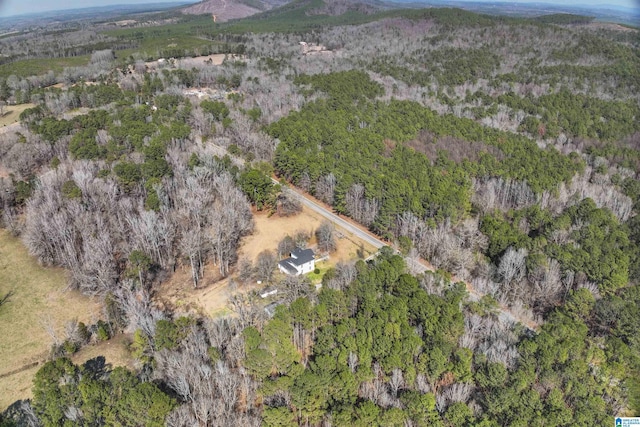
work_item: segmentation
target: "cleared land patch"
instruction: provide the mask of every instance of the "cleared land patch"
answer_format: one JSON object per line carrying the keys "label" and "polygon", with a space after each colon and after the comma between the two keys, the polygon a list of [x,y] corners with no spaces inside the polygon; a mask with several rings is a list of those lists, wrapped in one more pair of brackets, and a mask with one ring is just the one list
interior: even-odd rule
{"label": "cleared land patch", "polygon": [[132,336],[125,334],[119,334],[106,341],[100,342],[96,344],[83,347],[80,351],[71,357],[72,361],[77,364],[81,364],[91,359],[101,356],[105,358],[107,364],[111,365],[111,367],[123,366],[131,369],[134,368],[134,360],[129,352],[128,347],[132,340]]}
{"label": "cleared land patch", "polygon": [[[228,300],[231,295],[237,292],[248,292],[265,286],[254,283],[247,286],[240,286],[236,289],[230,289],[229,284],[229,278],[220,280],[215,268],[207,267],[202,285],[197,289],[193,289],[189,267],[185,266],[177,271],[170,279],[161,286],[158,295],[158,299],[171,305],[179,311],[184,312],[194,311],[212,317],[230,314],[231,310],[228,306]],[[253,234],[244,238],[239,253],[239,259],[247,258],[255,262],[259,253],[265,250],[270,250],[275,253],[279,242],[287,235],[292,235],[297,231],[302,230],[312,235],[324,219],[321,215],[305,207],[300,214],[290,217],[269,216],[266,212],[258,212],[254,214],[254,220],[255,226]],[[358,251],[362,248],[366,257],[375,252],[374,248],[342,229],[336,227],[336,236],[337,250],[330,255],[329,259],[318,264],[318,268],[323,272],[341,261],[346,261],[358,258]],[[310,241],[310,246],[315,246],[315,236]],[[320,279],[319,275],[315,278],[312,274],[311,279]]]}
{"label": "cleared land patch", "polygon": [[0,307],[0,391],[0,411],[16,400],[30,397],[32,380],[40,364],[47,359],[52,341],[46,330],[49,326],[62,338],[65,322],[75,318],[88,324],[97,320],[101,313],[101,307],[97,302],[74,291],[66,290],[66,278],[64,270],[57,268],[45,268],[40,266],[18,239],[13,237],[6,230],[0,230],[0,295],[11,293],[6,303]]}
{"label": "cleared land patch", "polygon": [[25,109],[35,107],[35,104],[28,103],[26,104],[12,105],[8,105],[4,107],[4,111],[2,115],[0,115],[0,127],[7,126],[19,122],[19,116]]}
{"label": "cleared land patch", "polygon": [[45,74],[49,71],[56,73],[60,73],[67,67],[85,66],[89,61],[89,55],[82,55],[82,56],[55,58],[44,58],[24,59],[14,62],[0,65],[0,78],[6,78],[13,74],[19,77],[26,77],[36,75],[41,75]]}

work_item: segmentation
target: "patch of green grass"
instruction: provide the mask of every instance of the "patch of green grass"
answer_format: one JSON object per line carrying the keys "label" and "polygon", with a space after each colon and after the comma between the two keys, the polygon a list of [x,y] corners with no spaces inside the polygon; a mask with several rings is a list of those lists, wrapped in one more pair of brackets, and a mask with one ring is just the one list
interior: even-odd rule
{"label": "patch of green grass", "polygon": [[313,284],[316,284],[321,282],[322,278],[327,271],[330,267],[325,260],[322,262],[316,263],[316,269],[320,270],[317,274],[313,271],[307,274],[307,276]]}
{"label": "patch of green grass", "polygon": [[218,51],[218,43],[191,36],[182,35],[178,35],[173,37],[168,37],[156,38],[154,37],[142,39],[136,47],[122,50],[116,51],[116,56],[120,58],[125,58],[139,54],[144,60],[154,60],[163,57],[170,57],[179,58],[187,56],[194,56],[207,55]]}
{"label": "patch of green grass", "polygon": [[67,67],[86,66],[90,58],[89,54],[75,57],[61,58],[42,58],[21,60],[11,63],[0,65],[0,78],[5,78],[11,75],[15,75],[19,77],[25,77],[45,74],[49,71],[56,73],[63,71]]}
{"label": "patch of green grass", "polygon": [[214,318],[230,316],[233,312],[230,308],[226,307],[223,307],[218,309],[214,310],[209,313],[210,317]]}
{"label": "patch of green grass", "polygon": [[119,29],[107,31],[103,34],[116,38],[121,44],[132,44],[133,46],[116,52],[117,56],[123,58],[139,53],[145,60],[152,60],[161,57],[181,57],[197,55],[205,55],[218,52],[221,43],[207,39],[214,36],[216,25],[210,17],[197,16],[192,18],[185,18],[183,22],[152,27]]}
{"label": "patch of green grass", "polygon": [[[62,269],[41,267],[28,252],[19,239],[12,237],[6,230],[0,230],[0,296],[11,294],[0,308],[0,391],[0,411],[16,400],[30,397],[32,376],[21,371],[34,362],[44,360],[48,355],[52,340],[45,330],[50,325],[61,338],[65,322],[75,317],[88,324],[101,311],[99,306],[86,297],[80,295],[76,292],[66,291],[66,273]],[[16,374],[7,375],[12,372]]]}

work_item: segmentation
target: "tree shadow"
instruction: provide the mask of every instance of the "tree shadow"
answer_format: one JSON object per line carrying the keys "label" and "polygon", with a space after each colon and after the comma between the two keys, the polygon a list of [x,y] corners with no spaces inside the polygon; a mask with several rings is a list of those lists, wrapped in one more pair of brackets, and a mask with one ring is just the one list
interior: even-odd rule
{"label": "tree shadow", "polygon": [[12,297],[14,293],[13,291],[10,291],[5,294],[1,296],[0,297],[0,307],[6,303],[9,302],[10,298]]}
{"label": "tree shadow", "polygon": [[98,356],[88,360],[82,365],[82,369],[84,373],[89,375],[95,379],[101,378],[108,374],[111,369],[111,365],[106,363],[106,360],[104,356]]}

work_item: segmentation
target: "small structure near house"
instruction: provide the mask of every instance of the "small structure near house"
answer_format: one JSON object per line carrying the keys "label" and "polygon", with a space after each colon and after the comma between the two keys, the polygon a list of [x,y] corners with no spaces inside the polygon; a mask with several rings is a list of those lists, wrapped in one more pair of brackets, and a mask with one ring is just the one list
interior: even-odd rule
{"label": "small structure near house", "polygon": [[270,296],[278,294],[276,293],[279,291],[275,288],[266,288],[260,293],[260,297],[264,299]]}
{"label": "small structure near house", "polygon": [[296,248],[291,252],[290,257],[283,260],[278,263],[278,267],[280,271],[286,274],[293,275],[295,276],[308,273],[314,270],[315,266],[315,255],[312,249],[302,249]]}
{"label": "small structure near house", "polygon": [[264,310],[267,314],[269,318],[272,318],[275,314],[276,308],[284,302],[283,300],[279,300],[271,303],[269,305],[265,306]]}
{"label": "small structure near house", "polygon": [[324,45],[304,42],[305,41],[300,41],[299,44],[301,48],[301,53],[304,55],[308,55],[320,53],[331,53]]}

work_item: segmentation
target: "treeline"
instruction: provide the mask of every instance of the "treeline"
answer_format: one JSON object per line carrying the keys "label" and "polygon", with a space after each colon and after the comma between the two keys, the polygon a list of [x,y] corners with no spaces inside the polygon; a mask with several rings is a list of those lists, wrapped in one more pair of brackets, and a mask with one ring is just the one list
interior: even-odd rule
{"label": "treeline", "polygon": [[[240,238],[253,229],[248,200],[236,185],[241,174],[229,162],[192,146],[190,122],[210,130],[230,113],[221,101],[203,101],[198,123],[193,122],[193,106],[179,95],[155,94],[165,86],[157,77],[147,77],[140,89],[140,94],[123,91],[113,84],[73,88],[57,95],[73,104],[75,99],[87,106],[108,106],[68,120],[58,119],[42,104],[24,111],[20,118],[29,130],[6,141],[5,152],[21,152],[18,158],[7,158],[6,168],[17,173],[1,197],[5,224],[22,235],[31,253],[45,264],[60,265],[70,270],[71,284],[89,294],[107,295],[117,291],[123,278],[136,276],[141,287],[149,286],[160,271],[172,270],[182,260],[191,266],[193,285],[197,287],[206,263],[214,261],[223,277],[235,261]],[[28,144],[42,148],[41,156],[21,159]],[[147,97],[154,105],[124,106],[135,97]]]}
{"label": "treeline", "polygon": [[[416,54],[406,61],[416,68],[397,65],[398,60],[394,57],[378,57],[373,60],[371,66],[372,70],[384,75],[390,75],[409,84],[428,88],[433,82],[437,82],[441,85],[451,87],[476,82],[480,79],[492,79],[495,71],[500,65],[500,57],[487,47],[475,49],[445,48],[434,50],[425,50]],[[436,44],[441,41],[435,36],[431,43]]]}
{"label": "treeline", "polygon": [[301,297],[288,307],[278,306],[275,316],[259,330],[251,326],[243,331],[246,357],[243,363],[259,382],[265,405],[262,415],[264,425],[295,425],[318,424],[331,420],[333,425],[397,425],[464,426],[533,425],[602,424],[625,405],[626,390],[615,385],[616,381],[633,382],[639,360],[633,350],[637,344],[611,337],[601,348],[601,322],[606,322],[607,301],[595,302],[587,290],[573,292],[564,307],[556,310],[536,336],[521,335],[518,346],[519,360],[513,367],[496,360],[490,351],[472,350],[459,345],[462,335],[473,326],[469,323],[491,315],[491,307],[469,303],[463,285],[441,284],[440,296],[425,292],[429,282],[404,274],[403,259],[384,251],[374,263],[356,265],[357,278],[345,287],[322,289],[315,301]]}
{"label": "treeline", "polygon": [[51,425],[69,422],[103,425],[137,424],[186,426],[200,423],[258,425],[316,425],[330,421],[334,425],[401,426],[405,425],[462,426],[536,425],[601,424],[629,406],[638,404],[636,373],[640,367],[637,333],[639,295],[636,288],[628,288],[596,300],[587,289],[572,290],[563,306],[555,308],[536,335],[515,327],[501,328],[490,299],[471,301],[462,283],[453,284],[434,272],[416,278],[407,274],[403,258],[386,248],[372,261],[340,266],[324,275],[322,290],[317,294],[301,283],[290,305],[279,305],[269,321],[259,307],[240,297],[234,300],[239,318],[220,319],[162,318],[139,296],[129,300],[137,309],[128,311],[127,324],[137,329],[132,346],[135,355],[146,367],[138,377],[121,368],[109,369],[99,357],[79,367],[64,358],[45,364],[35,376],[33,401],[17,404],[4,414],[3,426],[27,417]]}
{"label": "treeline", "polygon": [[506,105],[515,110],[522,110],[528,115],[520,125],[520,129],[532,135],[554,138],[562,132],[569,136],[578,137],[593,138],[604,141],[618,140],[640,130],[636,117],[640,114],[640,107],[632,101],[606,101],[578,94],[574,94],[567,90],[562,90],[557,93],[535,97],[531,96],[519,97],[512,93],[501,95],[494,99],[485,94],[475,93],[471,99],[482,99],[486,106],[495,103]]}
{"label": "treeline", "polygon": [[[558,261],[564,273],[583,274],[604,294],[613,293],[628,285],[630,266],[630,244],[627,231],[608,210],[597,208],[591,199],[584,199],[580,203],[568,208],[558,216],[554,216],[536,206],[522,210],[509,212],[505,215],[495,213],[484,216],[481,220],[480,230],[488,236],[487,254],[495,264],[500,266],[498,273],[503,281],[512,282],[516,280],[518,275],[528,272],[534,276],[539,264],[549,262],[545,256]],[[527,250],[518,254],[517,250],[521,248]],[[521,225],[527,223],[526,229]]]}
{"label": "treeline", "polygon": [[[278,173],[335,207],[338,212],[354,214],[357,204],[368,203],[379,207],[367,225],[384,234],[391,230],[394,215],[407,211],[419,216],[438,220],[461,218],[470,211],[470,177],[496,176],[526,181],[534,192],[539,193],[570,179],[583,166],[578,159],[561,155],[553,149],[542,150],[526,138],[510,133],[489,129],[470,120],[448,115],[441,116],[419,104],[405,101],[378,102],[368,101],[353,105],[349,90],[341,90],[353,79],[361,81],[367,77],[353,73],[337,73],[322,77],[322,86],[329,94],[329,100],[314,102],[269,127],[270,134],[281,141],[276,151],[275,168]],[[436,156],[429,158],[406,147],[403,143],[414,140],[423,129],[430,132],[435,139],[450,137],[462,140],[479,151],[476,161],[463,160],[456,164],[447,158],[447,146]],[[364,192],[357,203],[353,201],[355,188],[362,185]],[[360,94],[371,99],[379,93],[373,89]],[[419,151],[421,142],[411,145]]]}
{"label": "treeline", "polygon": [[591,22],[595,19],[594,17],[586,16],[564,13],[545,15],[534,18],[537,22],[552,24],[556,24],[563,25],[571,24],[575,25],[582,24],[587,24]]}
{"label": "treeline", "polygon": [[127,425],[164,426],[166,417],[176,405],[176,401],[151,382],[143,382],[136,376],[125,368],[119,367],[112,369],[106,365],[104,357],[97,357],[86,362],[80,366],[74,365],[68,358],[61,358],[48,362],[38,370],[34,379],[32,407],[38,420],[45,426],[61,425],[66,423],[100,425]]}

